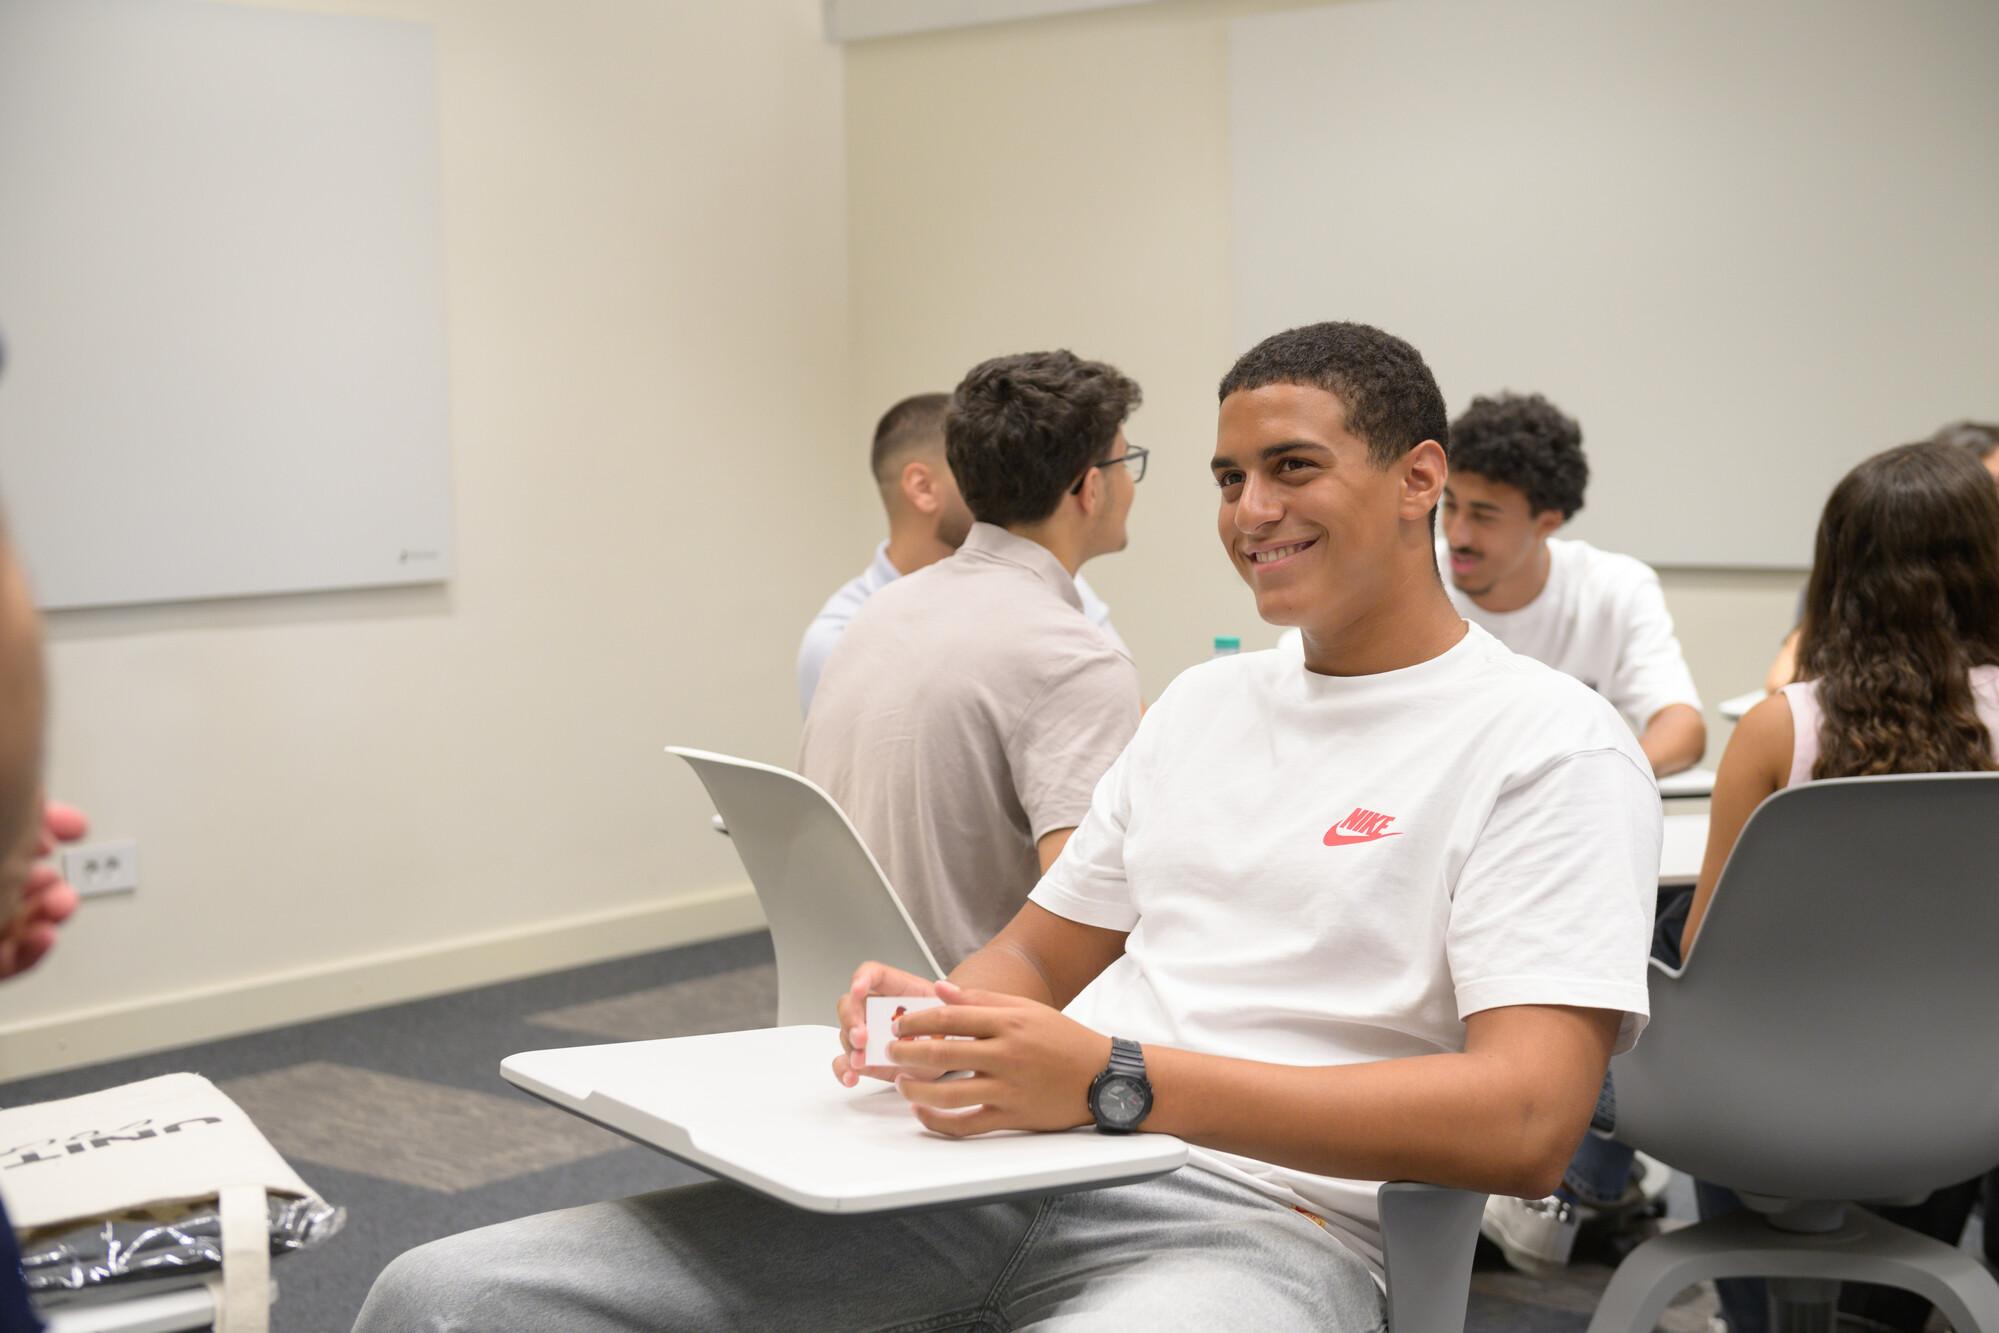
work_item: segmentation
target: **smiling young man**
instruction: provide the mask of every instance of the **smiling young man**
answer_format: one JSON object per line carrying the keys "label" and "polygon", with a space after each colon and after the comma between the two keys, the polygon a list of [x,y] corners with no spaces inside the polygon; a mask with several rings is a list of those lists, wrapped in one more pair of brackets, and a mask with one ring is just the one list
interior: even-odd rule
{"label": "smiling young man", "polygon": [[[361,1316],[361,1330],[434,1328],[959,1327],[1379,1329],[1383,1319],[1374,1181],[1399,1178],[1538,1196],[1551,1190],[1586,1126],[1608,1061],[1641,1027],[1661,813],[1641,752],[1608,705],[1571,679],[1512,653],[1453,613],[1434,564],[1431,514],[1445,484],[1445,408],[1415,349],[1369,326],[1324,323],[1266,339],[1223,379],[1215,471],[1221,544],[1267,620],[1302,628],[1301,648],[1225,658],[1187,671],[1162,696],[1097,789],[1088,815],[1018,917],[941,984],[865,963],[841,1001],[837,1078],[891,1077],[924,1126],[953,1137],[1010,1129],[1172,1132],[1195,1147],[1191,1168],[1139,1184],[908,1216],[813,1218],[727,1185],[699,1186],[505,1225],[413,1252],[384,1273]],[[903,1017],[890,1050],[902,1070],[860,1068],[866,994],[937,992],[947,1004]]]}
{"label": "smiling young man", "polygon": [[1582,507],[1588,472],[1579,425],[1538,394],[1480,397],[1451,425],[1450,474],[1443,501],[1441,543],[1448,553],[1452,601],[1461,614],[1514,649],[1581,680],[1609,700],[1635,732],[1657,776],[1691,768],[1703,755],[1706,737],[1700,702],[1654,570],[1634,558],[1552,535]]}

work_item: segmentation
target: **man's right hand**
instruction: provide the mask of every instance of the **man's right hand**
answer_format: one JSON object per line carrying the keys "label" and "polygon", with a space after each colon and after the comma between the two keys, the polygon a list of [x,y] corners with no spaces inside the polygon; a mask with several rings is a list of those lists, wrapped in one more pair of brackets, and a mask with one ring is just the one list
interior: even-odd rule
{"label": "man's right hand", "polygon": [[856,969],[848,991],[841,995],[836,1006],[842,1051],[832,1062],[832,1071],[843,1086],[854,1087],[862,1076],[893,1082],[899,1076],[936,1077],[932,1074],[917,1073],[894,1066],[871,1068],[864,1063],[867,1039],[865,1023],[866,999],[869,995],[933,996],[937,993],[934,981],[870,960]]}

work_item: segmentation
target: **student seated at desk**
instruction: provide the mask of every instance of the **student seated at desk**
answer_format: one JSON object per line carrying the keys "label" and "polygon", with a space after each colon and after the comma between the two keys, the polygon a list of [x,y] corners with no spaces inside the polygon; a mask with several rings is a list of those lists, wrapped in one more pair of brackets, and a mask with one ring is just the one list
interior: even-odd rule
{"label": "student seated at desk", "polygon": [[[1691,949],[1721,873],[1753,809],[1778,789],[1819,778],[1889,773],[1990,770],[1996,766],[1993,738],[1999,736],[1999,493],[1967,451],[1927,442],[1889,451],[1858,465],[1836,488],[1822,515],[1807,601],[1804,681],[1788,684],[1745,714],[1731,739],[1718,771],[1703,866],[1680,930],[1654,950],[1668,963],[1679,963]],[[1514,1266],[1542,1273],[1566,1261],[1577,1223],[1575,1208],[1605,1207],[1620,1198],[1632,1173],[1633,1153],[1623,1145],[1591,1137],[1582,1144],[1552,1205],[1512,1221],[1498,1238]],[[1954,1243],[1968,1211],[1974,1185],[1967,1183],[1916,1209],[1878,1209],[1893,1220]],[[1849,1310],[1915,1333],[1927,1316],[1928,1304],[1898,1292],[1848,1301]],[[1719,1284],[1733,1333],[1759,1333],[1765,1327],[1763,1283],[1731,1280]],[[1730,1192],[1696,1184],[1704,1217],[1740,1206]]]}
{"label": "student seated at desk", "polygon": [[[1999,490],[1973,450],[1932,441],[1891,449],[1858,465],[1835,487],[1819,523],[1798,655],[1800,676],[1742,717],[1719,766],[1711,810],[1709,843],[1682,940],[1686,953],[1697,951],[1700,928],[1725,863],[1752,811],[1774,791],[1814,779],[1882,774],[1991,771],[1999,764]],[[1976,1186],[1968,1182],[1915,1209],[1876,1209],[1885,1216],[1955,1244]],[[1723,1306],[1733,1333],[1759,1333],[1764,1326],[1762,1283],[1722,1282]],[[1864,1313],[1895,1328],[1921,1329],[1929,1305],[1903,1293],[1878,1293]],[[1698,1188],[1703,1217],[1733,1210],[1733,1195],[1704,1185]]]}
{"label": "student seated at desk", "polygon": [[[1984,466],[1995,482],[1999,485],[1999,425],[1962,420],[1940,428],[1929,438],[1934,443],[1966,450]],[[1807,595],[1801,589],[1792,630],[1784,640],[1766,675],[1765,690],[1773,694],[1798,678],[1798,648]],[[1995,1246],[1999,1246],[1999,1228],[1994,1228]],[[1999,1260],[1999,1247],[1991,1252]]]}
{"label": "student seated at desk", "polygon": [[[866,569],[829,597],[803,635],[796,666],[801,716],[807,715],[825,662],[853,617],[870,596],[892,582],[947,557],[962,545],[974,521],[947,461],[944,430],[949,394],[927,393],[906,398],[889,409],[878,422],[869,460],[889,523],[889,534]],[[1109,609],[1079,573],[1074,581],[1084,612],[1122,652],[1126,647],[1111,623]]]}
{"label": "student seated at desk", "polygon": [[[1611,1052],[1631,1045],[1641,1026],[1662,812],[1641,750],[1609,706],[1574,680],[1511,652],[1452,610],[1435,567],[1432,518],[1444,484],[1447,413],[1427,366],[1409,345],[1366,326],[1328,323],[1273,336],[1246,354],[1222,382],[1214,474],[1222,548],[1268,622],[1302,627],[1302,650],[1244,654],[1193,667],[1160,697],[1097,790],[1086,820],[1013,922],[942,985],[868,964],[839,1003],[842,1081],[897,1073],[850,1064],[865,1042],[863,995],[940,993],[948,1003],[901,1019],[896,1088],[924,1125],[945,1136],[1087,1127],[1172,1133],[1196,1147],[1189,1168],[1140,1184],[911,1214],[841,1218],[808,1215],[728,1185],[701,1185],[503,1224],[412,1250],[383,1272],[360,1315],[360,1333],[424,1329],[942,1328],[1381,1329],[1384,1318],[1374,1180],[1411,1179],[1484,1190],[1545,1194],[1585,1128]],[[1127,1072],[1129,1099],[1091,1095],[1111,1069]]]}
{"label": "student seated at desk", "polygon": [[826,790],[851,819],[942,967],[951,968],[991,939],[1012,917],[1089,807],[1092,789],[1132,735],[1140,714],[1140,683],[1131,659],[1086,617],[1075,575],[1084,562],[1125,548],[1127,519],[1147,455],[1123,434],[1123,422],[1141,401],[1139,387],[1109,365],[1051,352],[998,358],[974,368],[954,392],[946,421],[947,455],[974,521],[957,552],[879,590],[863,606],[828,657],[804,730],[798,769]]}
{"label": "student seated at desk", "polygon": [[1579,426],[1538,394],[1480,397],[1451,425],[1450,478],[1443,500],[1442,537],[1449,564],[1448,592],[1460,613],[1513,649],[1576,677],[1607,698],[1633,729],[1656,774],[1662,776],[1691,767],[1703,756],[1706,738],[1701,703],[1677,640],[1656,573],[1632,557],[1600,550],[1585,542],[1552,536],[1583,504],[1588,472]]}

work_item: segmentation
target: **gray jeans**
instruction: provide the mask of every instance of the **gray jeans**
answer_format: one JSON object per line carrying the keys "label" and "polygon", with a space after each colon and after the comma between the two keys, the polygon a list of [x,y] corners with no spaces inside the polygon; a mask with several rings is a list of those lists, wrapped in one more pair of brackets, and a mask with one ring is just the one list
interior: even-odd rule
{"label": "gray jeans", "polygon": [[446,1238],[403,1254],[378,1277],[357,1322],[356,1333],[491,1333],[597,1333],[602,1330],[838,1329],[921,1330],[1258,1328],[1374,1333],[1385,1326],[1384,1300],[1363,1262],[1311,1220],[1237,1183],[1187,1167],[1166,1177],[1128,1186],[934,1212],[844,1218],[806,1213],[727,1184],[705,1184],[531,1217]]}

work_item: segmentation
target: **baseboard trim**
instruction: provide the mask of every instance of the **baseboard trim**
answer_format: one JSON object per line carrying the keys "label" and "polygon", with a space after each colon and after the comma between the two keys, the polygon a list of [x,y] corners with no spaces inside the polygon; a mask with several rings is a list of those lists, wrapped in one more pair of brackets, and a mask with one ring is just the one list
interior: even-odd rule
{"label": "baseboard trim", "polygon": [[0,1079],[14,1080],[435,995],[759,929],[765,924],[750,885],[738,883],[679,897],[663,903],[585,915],[279,973],[245,978],[0,1027]]}

